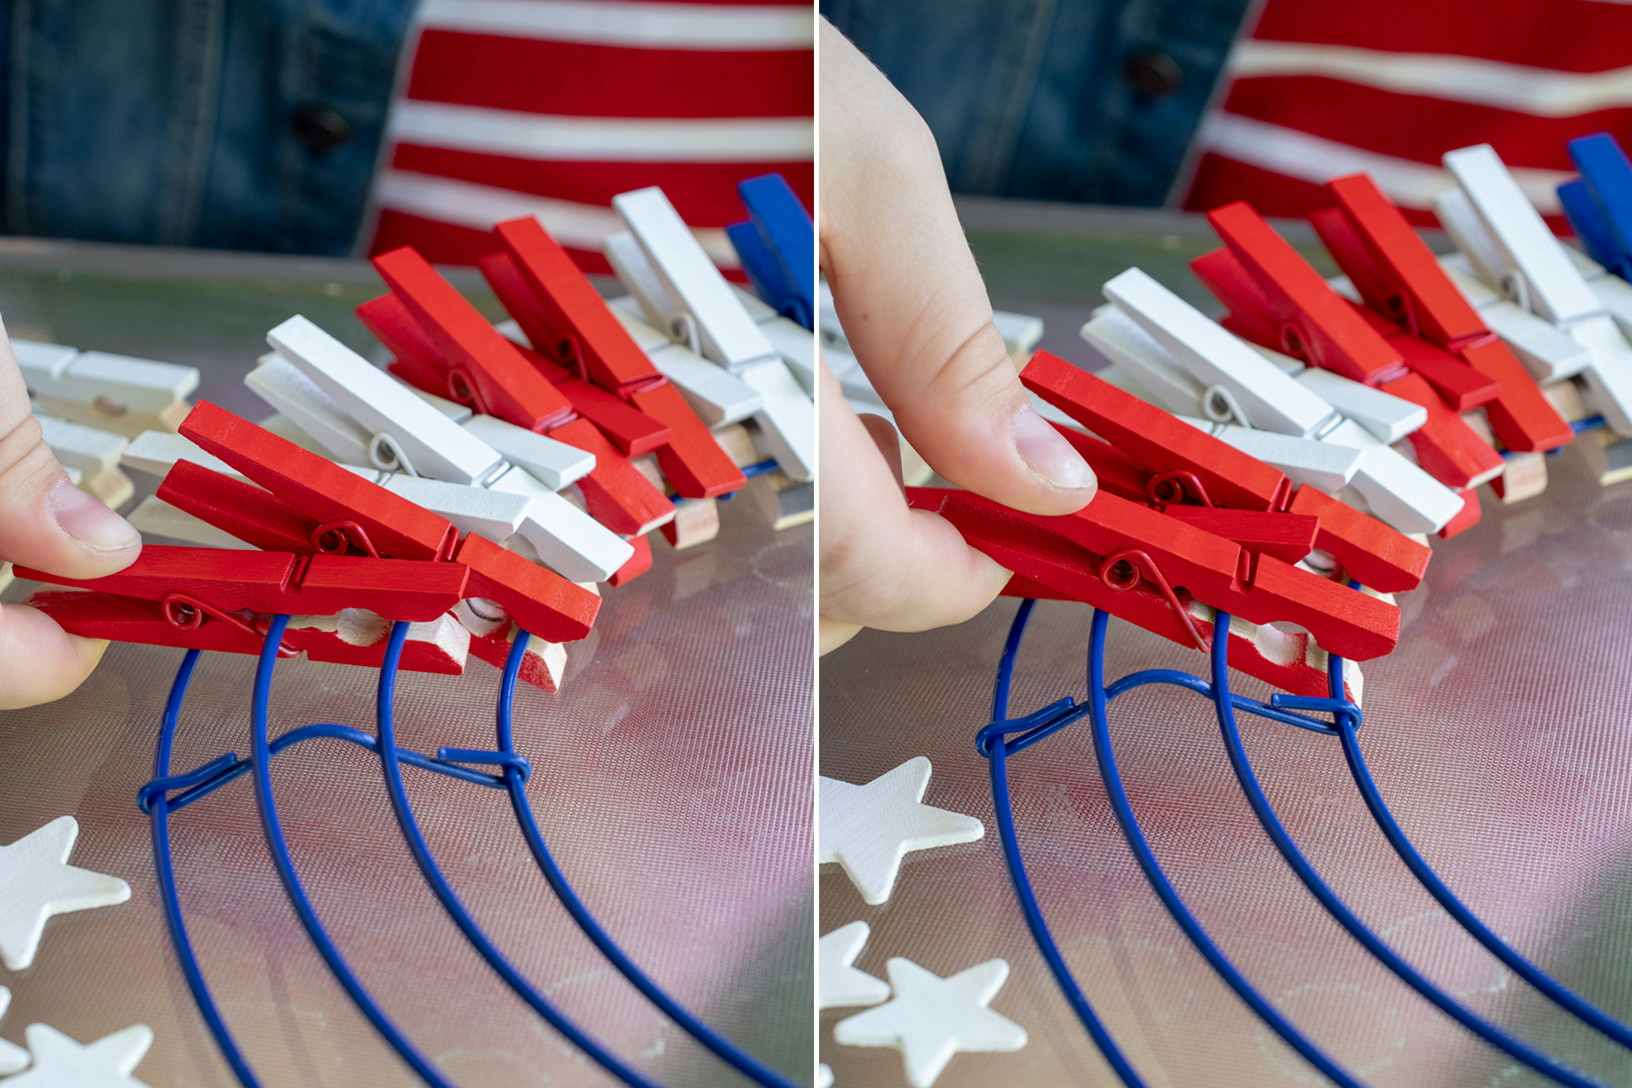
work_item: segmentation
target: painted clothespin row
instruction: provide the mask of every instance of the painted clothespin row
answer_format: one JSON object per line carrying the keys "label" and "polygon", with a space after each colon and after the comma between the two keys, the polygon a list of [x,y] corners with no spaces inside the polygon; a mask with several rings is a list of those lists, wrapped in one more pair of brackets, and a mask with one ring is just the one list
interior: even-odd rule
{"label": "painted clothespin row", "polygon": [[62,419],[36,410],[34,416],[40,426],[44,442],[62,464],[77,475],[76,485],[95,496],[108,506],[117,510],[130,500],[134,493],[134,483],[119,469],[120,460],[129,442],[128,437],[89,425]]}
{"label": "painted clothespin row", "polygon": [[743,180],[737,190],[750,218],[726,227],[727,235],[759,297],[778,314],[799,324],[808,332],[814,330],[815,304],[815,261],[814,230],[811,218],[782,175],[773,173]]}
{"label": "painted clothespin row", "polygon": [[1605,131],[1569,140],[1568,150],[1580,176],[1557,186],[1560,203],[1575,232],[1592,258],[1599,264],[1624,280],[1632,278],[1632,165],[1614,137]]}
{"label": "painted clothespin row", "polygon": [[56,417],[128,437],[149,429],[175,430],[188,410],[187,398],[197,390],[200,373],[194,368],[157,361],[32,341],[13,339],[11,346],[31,396],[41,411]]}
{"label": "painted clothespin row", "polygon": [[1500,159],[1487,144],[1447,152],[1443,162],[1458,184],[1435,197],[1435,211],[1465,260],[1441,264],[1489,326],[1511,346],[1537,380],[1544,384],[1579,377],[1586,385],[1588,402],[1618,435],[1632,435],[1632,344],[1564,247],[1548,228]]}
{"label": "painted clothespin row", "polygon": [[[752,418],[764,406],[760,394],[736,377],[649,324],[638,300],[631,294],[610,301],[609,309],[659,372],[678,388],[694,412],[712,428],[741,423]],[[526,339],[518,325],[507,323],[498,327],[513,339]]]}
{"label": "painted clothespin row", "polygon": [[[1239,425],[1217,434],[1232,444],[1252,438],[1252,431],[1281,435],[1298,441],[1269,443],[1247,452],[1265,458],[1294,480],[1334,492],[1344,482],[1366,509],[1403,534],[1437,532],[1463,509],[1464,500],[1321,395],[1327,389],[1283,371],[1263,352],[1241,340],[1138,269],[1130,269],[1107,282],[1104,292],[1111,303],[1083,326],[1082,336],[1115,363],[1117,376],[1131,375],[1141,392],[1172,413]],[[1414,422],[1409,413],[1389,415],[1380,409],[1376,392],[1357,382],[1330,383],[1333,392],[1389,437]]]}
{"label": "painted clothespin row", "polygon": [[[1393,605],[1267,555],[1250,553],[1225,538],[1104,490],[1083,511],[1057,518],[1025,514],[969,492],[937,488],[908,488],[909,505],[945,516],[971,544],[1014,573],[1006,594],[1085,602],[1183,645],[1206,651],[1215,632],[1209,629],[1218,609],[1252,625],[1253,636],[1230,635],[1231,665],[1296,694],[1318,693],[1325,676],[1325,651],[1362,661],[1389,652],[1398,639],[1399,614]],[[1256,635],[1279,622],[1301,627],[1298,638],[1274,639],[1278,652],[1270,654]]]}
{"label": "painted clothespin row", "polygon": [[28,602],[75,634],[118,641],[241,654],[260,654],[271,618],[279,613],[293,616],[279,654],[338,664],[377,665],[382,662],[391,621],[413,623],[402,664],[410,670],[450,674],[462,673],[469,635],[447,614],[468,591],[469,570],[458,563],[147,544],[134,564],[117,574],[89,580],[68,579],[21,567],[18,576],[86,591],[36,593]]}
{"label": "painted clothespin row", "polygon": [[1050,353],[1039,350],[1020,375],[1026,387],[1087,431],[1059,428],[1093,466],[1103,489],[1229,539],[1250,551],[1266,553],[1291,564],[1306,560],[1316,548],[1326,554],[1317,560],[1342,581],[1352,579],[1381,592],[1409,591],[1421,582],[1431,554],[1428,547],[1311,485],[1298,486],[1275,467]]}
{"label": "painted clothespin row", "polygon": [[364,556],[461,564],[469,569],[468,596],[488,599],[526,629],[549,641],[572,641],[586,636],[601,604],[596,594],[475,533],[461,533],[452,522],[353,471],[313,454],[205,401],[188,415],[180,434],[245,477],[244,481],[184,459],[173,464],[157,491],[158,497],[263,550]]}
{"label": "painted clothespin row", "polygon": [[1425,342],[1496,386],[1495,394],[1479,403],[1470,394],[1457,402],[1458,393],[1470,393],[1472,385],[1465,372],[1439,362],[1425,370],[1420,360],[1413,368],[1430,381],[1452,407],[1464,412],[1479,406],[1503,449],[1518,453],[1544,453],[1568,444],[1574,433],[1547,401],[1517,356],[1488,327],[1445,274],[1431,250],[1379,188],[1367,175],[1354,175],[1328,183],[1325,190],[1335,204],[1310,216],[1316,229],[1368,309],[1381,322],[1391,343],[1410,346]]}
{"label": "painted clothespin row", "polygon": [[390,475],[382,480],[393,490],[416,489],[423,504],[441,505],[445,513],[470,508],[475,516],[497,504],[518,507],[522,518],[510,531],[521,533],[543,562],[573,581],[599,581],[610,577],[632,557],[630,545],[486,441],[483,433],[495,433],[508,448],[525,456],[542,444],[547,447],[527,460],[549,462],[558,449],[583,455],[574,448],[496,420],[492,428],[470,428],[358,355],[306,319],[296,315],[270,331],[267,339],[274,350],[246,379],[246,384],[282,415],[293,420],[340,463],[370,466]]}
{"label": "painted clothespin row", "polygon": [[374,258],[374,263],[392,292],[358,307],[358,316],[395,356],[390,372],[421,389],[591,453],[596,460],[592,471],[576,483],[592,515],[608,528],[624,536],[642,535],[673,517],[673,504],[641,475],[595,424],[578,412],[564,394],[456,290],[413,250],[404,248]]}
{"label": "painted clothespin row", "polygon": [[[1408,437],[1420,465],[1448,488],[1468,491],[1502,473],[1502,457],[1463,422],[1460,413],[1488,402],[1500,392],[1497,383],[1447,352],[1410,336],[1386,317],[1340,297],[1309,263],[1247,204],[1237,203],[1209,212],[1209,221],[1226,245],[1191,262],[1195,272],[1229,310],[1223,325],[1248,340],[1424,407],[1429,418]],[[1335,232],[1342,224],[1328,218],[1328,228]]]}
{"label": "painted clothespin row", "polygon": [[612,202],[627,231],[608,237],[606,255],[626,288],[638,300],[651,325],[730,373],[759,394],[762,404],[753,417],[763,448],[791,480],[807,481],[813,478],[815,445],[814,402],[765,333],[745,309],[737,292],[722,276],[660,190],[649,188],[621,194]]}
{"label": "painted clothespin row", "polygon": [[[713,439],[706,424],[687,403],[683,394],[656,368],[574,262],[533,217],[499,223],[493,231],[502,248],[479,261],[484,276],[527,339],[529,347],[545,358],[532,360],[572,399],[576,409],[601,427],[628,456],[653,451],[676,492],[686,498],[714,498],[741,488],[746,481]],[[660,437],[647,428],[645,449],[632,439],[618,440],[630,425],[639,427],[634,415],[654,423],[661,431]],[[575,398],[569,379],[575,376],[583,387]],[[548,370],[545,361],[566,373]]]}
{"label": "painted clothespin row", "polygon": [[[356,465],[340,466],[446,518],[462,531],[479,533],[533,559],[539,550],[527,543],[530,500],[526,495],[493,491]],[[132,512],[129,521],[147,537],[154,536],[215,548],[245,548],[253,546],[204,519],[170,504],[159,495],[151,495]],[[132,441],[124,460],[129,468],[163,478],[181,460],[241,480],[248,478],[181,435],[164,432],[147,432]],[[502,669],[518,628],[507,616],[473,608],[467,602],[450,613],[468,638],[469,653]],[[565,645],[534,637],[529,643],[520,678],[554,692],[558,689],[566,658]],[[272,421],[286,425],[290,439],[322,456],[328,452],[281,416]],[[446,644],[448,637],[437,628],[437,645]]]}
{"label": "painted clothespin row", "polygon": [[739,286],[732,285],[732,289],[744,309],[764,334],[807,394],[814,396],[815,380],[815,351],[810,330],[779,314],[759,298]]}

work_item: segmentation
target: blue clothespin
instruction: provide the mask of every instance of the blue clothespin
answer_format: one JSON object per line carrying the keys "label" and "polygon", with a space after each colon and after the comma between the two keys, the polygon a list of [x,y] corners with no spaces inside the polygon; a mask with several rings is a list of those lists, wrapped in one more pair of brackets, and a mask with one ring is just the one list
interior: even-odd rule
{"label": "blue clothespin", "polygon": [[1599,133],[1570,140],[1569,151],[1581,177],[1558,186],[1558,194],[1565,213],[1593,259],[1624,279],[1632,280],[1632,165],[1612,135]]}
{"label": "blue clothespin", "polygon": [[726,227],[727,234],[759,296],[780,313],[810,330],[814,324],[814,232],[810,217],[781,174],[772,173],[745,180],[738,185],[739,194],[749,213],[749,220]]}

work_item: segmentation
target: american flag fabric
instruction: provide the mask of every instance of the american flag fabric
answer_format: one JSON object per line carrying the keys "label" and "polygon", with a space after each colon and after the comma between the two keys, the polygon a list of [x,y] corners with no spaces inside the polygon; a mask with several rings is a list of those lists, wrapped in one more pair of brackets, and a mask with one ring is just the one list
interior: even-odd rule
{"label": "american flag fabric", "polygon": [[618,192],[659,185],[714,259],[735,276],[737,260],[722,227],[746,217],[735,188],[740,179],[780,171],[809,209],[814,203],[814,17],[809,0],[681,3],[664,0],[425,0],[418,12],[374,190],[375,221],[371,253],[411,244],[433,263],[470,264],[492,247],[487,229],[505,219],[533,213],[587,272],[610,271],[601,251],[604,237],[621,229],[609,203]]}
{"label": "american flag fabric", "polygon": [[1568,231],[1554,188],[1574,174],[1565,145],[1574,136],[1608,130],[1627,142],[1632,129],[1632,4],[1621,0],[1374,0],[1345,4],[1266,0],[1256,22],[1235,45],[1216,105],[1199,129],[1184,206],[1199,211],[1244,198],[1268,215],[1301,216],[1319,206],[1318,185],[1331,178],[1364,171],[1417,223],[1432,224],[1431,197],[1454,184],[1439,163],[1444,151],[1481,142],[1491,144],[1556,231]]}

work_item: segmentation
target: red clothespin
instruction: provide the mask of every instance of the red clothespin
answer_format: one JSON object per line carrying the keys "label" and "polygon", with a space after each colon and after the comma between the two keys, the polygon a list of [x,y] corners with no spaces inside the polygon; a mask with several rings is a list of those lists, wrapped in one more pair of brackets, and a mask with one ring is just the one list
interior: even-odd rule
{"label": "red clothespin", "polygon": [[615,572],[608,581],[614,587],[619,587],[643,575],[651,570],[653,563],[653,553],[649,539],[644,536],[631,538],[630,542],[634,548],[634,552],[626,563]]}
{"label": "red clothespin", "polygon": [[[1322,647],[1358,660],[1388,652],[1397,641],[1399,617],[1393,606],[1267,556],[1251,557],[1230,542],[1103,491],[1078,514],[1052,518],[1021,513],[969,492],[932,488],[908,488],[909,505],[945,516],[972,545],[1015,573],[1005,593],[1085,602],[1182,644],[1208,650],[1217,609],[1261,627],[1281,619],[1299,625]],[[1267,660],[1262,648],[1231,634],[1231,664],[1292,691],[1319,694],[1323,673],[1301,640],[1298,659]]]}
{"label": "red clothespin", "polygon": [[437,352],[426,362],[439,373],[440,381],[429,391],[531,430],[542,430],[571,416],[573,410],[567,400],[521,358],[510,343],[413,249],[404,247],[373,258],[373,265]]}
{"label": "red clothespin", "polygon": [[1311,222],[1372,313],[1404,330],[1414,342],[1427,343],[1460,360],[1498,389],[1483,405],[1497,438],[1508,449],[1521,452],[1545,451],[1563,446],[1574,436],[1570,426],[1548,402],[1516,356],[1486,325],[1444,272],[1431,251],[1399,211],[1368,176],[1361,174],[1333,180],[1324,189],[1336,204],[1311,214]]}
{"label": "red clothespin", "polygon": [[1186,598],[1259,624],[1287,621],[1307,630],[1322,648],[1359,661],[1389,653],[1398,639],[1399,616],[1395,606],[1266,555],[1253,555],[1232,542],[1115,495],[1102,493],[1082,511],[1056,518],[1024,514],[968,492],[929,488],[908,488],[909,504],[942,513],[962,529],[969,525],[977,535],[992,534],[1024,549],[1072,560],[1083,576],[1076,587],[1084,600],[1118,611],[1106,590],[1119,594],[1136,588],[1146,598],[1154,594],[1179,613]]}
{"label": "red clothespin", "polygon": [[533,217],[525,217],[499,224],[493,229],[504,250],[480,259],[480,269],[506,308],[537,350],[669,428],[657,452],[660,467],[683,498],[715,497],[742,488],[747,480],[677,390],[659,373],[568,255]]}
{"label": "red clothespin", "polygon": [[1439,530],[1438,535],[1443,539],[1450,539],[1473,527],[1481,521],[1482,511],[1476,490],[1468,489],[1459,493],[1465,504],[1455,517]]}
{"label": "red clothespin", "polygon": [[[28,602],[68,630],[90,638],[218,652],[260,654],[270,616],[238,613],[213,614],[181,601],[120,596],[106,591],[44,591],[34,594]],[[341,633],[340,624],[311,625],[296,617],[286,629],[279,651],[280,656],[304,655],[310,660],[338,664],[379,666],[383,661],[388,630],[383,624],[364,641],[357,632]],[[463,671],[464,660],[433,640],[410,637],[405,643],[399,667],[412,671],[457,675]]]}
{"label": "red clothespin", "polygon": [[1420,583],[1431,554],[1428,548],[1373,518],[1307,485],[1296,489],[1280,471],[1048,352],[1038,351],[1020,374],[1026,387],[1101,437],[1097,438],[1066,428],[1059,429],[1099,473],[1101,490],[1147,504],[1171,516],[1289,562],[1304,558],[1309,548],[1295,555],[1313,518],[1313,545],[1333,556],[1350,577],[1385,593],[1411,589]]}
{"label": "red clothespin", "polygon": [[[1495,396],[1499,388],[1465,363],[1421,341],[1402,352],[1399,342],[1409,339],[1402,330],[1392,339],[1380,332],[1364,310],[1339,297],[1309,264],[1246,203],[1237,202],[1209,213],[1209,219],[1226,246],[1191,262],[1194,271],[1232,311],[1223,324],[1247,339],[1417,403],[1424,403],[1426,383],[1453,373],[1469,380],[1452,382],[1458,403],[1483,403]],[[1431,412],[1427,423],[1409,436],[1422,467],[1448,486],[1461,490],[1488,480],[1502,471],[1501,456],[1478,436],[1454,410]]]}
{"label": "red clothespin", "polygon": [[542,353],[518,343],[515,349],[556,387],[568,400],[577,414],[593,423],[626,456],[635,457],[650,453],[668,444],[671,437],[670,428],[635,408],[628,402],[577,376]]}
{"label": "red clothespin", "polygon": [[95,579],[77,580],[30,570],[18,572],[36,580],[144,601],[152,607],[159,622],[184,628],[210,617],[230,622],[237,613],[308,615],[333,615],[347,608],[363,608],[390,620],[431,621],[455,606],[465,595],[470,571],[456,563],[325,554],[301,554],[216,548],[146,545],[134,563],[119,573]]}
{"label": "red clothespin", "polygon": [[[39,593],[30,601],[69,631],[89,637],[225,652],[259,654],[272,615],[332,616],[346,609],[365,609],[387,620],[431,622],[466,596],[469,571],[458,563],[318,554],[147,545],[133,564],[115,575],[78,581],[24,568],[21,576],[93,592]],[[287,631],[279,652],[287,657],[302,652],[315,661],[378,664],[383,658],[383,637],[361,643],[347,639],[338,629],[295,625]],[[412,640],[405,645],[404,666],[419,671],[460,672],[463,664],[430,641]]]}
{"label": "red clothespin", "polygon": [[[374,259],[394,293],[365,302],[356,310],[360,318],[396,356],[390,370],[409,383],[595,454],[595,468],[578,483],[591,515],[615,532],[636,536],[673,517],[673,504],[525,357],[520,348],[503,337],[481,314],[413,251],[404,249]],[[485,372],[485,384],[466,376]]]}
{"label": "red clothespin", "polygon": [[[78,585],[122,596],[132,587],[149,586],[161,601],[167,583],[186,588],[183,573],[205,578],[212,596],[201,601],[223,614],[236,609],[330,615],[344,608],[365,608],[384,617],[423,620],[436,617],[466,596],[492,600],[535,635],[558,643],[586,637],[602,602],[596,594],[473,533],[461,537],[450,521],[204,400],[181,423],[181,433],[258,484],[259,488],[182,460],[165,477],[157,494],[249,544],[274,551],[146,549],[131,569],[89,583],[41,576],[41,580]],[[417,607],[419,578],[441,607]],[[243,571],[240,597],[218,582],[232,582],[233,571]],[[280,595],[299,588],[299,595],[260,597],[275,580]]]}

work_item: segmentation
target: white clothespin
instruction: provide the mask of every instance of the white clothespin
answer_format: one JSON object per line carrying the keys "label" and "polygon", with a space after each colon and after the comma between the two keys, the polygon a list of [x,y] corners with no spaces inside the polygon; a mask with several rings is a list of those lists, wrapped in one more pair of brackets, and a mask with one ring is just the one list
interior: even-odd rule
{"label": "white clothespin", "polygon": [[658,189],[648,188],[617,195],[612,203],[629,231],[609,238],[605,250],[616,271],[659,331],[732,373],[760,395],[762,405],[753,417],[781,471],[793,481],[813,479],[815,451],[815,412],[808,390],[799,383],[779,352]]}
{"label": "white clothespin", "polygon": [[[530,543],[543,562],[574,581],[598,581],[609,577],[633,555],[632,546],[484,441],[483,433],[493,435],[521,457],[559,470],[554,443],[499,421],[461,424],[299,316],[279,325],[268,337],[280,357],[263,361],[249,384],[344,462],[363,454],[383,485],[469,529],[503,540],[517,533]],[[395,479],[396,475],[421,476],[448,486],[417,485]],[[521,497],[520,520],[513,520],[517,500],[486,495],[488,490]],[[574,450],[568,460],[582,464],[583,452]]]}
{"label": "white clothespin", "polygon": [[[694,327],[701,355],[733,370],[776,354],[772,345],[741,305],[739,299],[659,188],[650,187],[617,195],[612,202],[649,273],[636,273],[625,285],[638,294],[649,315],[666,315],[667,320],[653,322],[673,334],[676,321],[689,321]],[[633,252],[621,241],[616,247],[622,264],[632,267],[637,263]]]}
{"label": "white clothespin", "polygon": [[634,295],[613,301],[610,308],[656,368],[681,391],[694,411],[711,427],[719,427],[750,419],[763,406],[759,394],[734,375],[673,340],[640,318],[638,304],[633,304]]}
{"label": "white clothespin", "polygon": [[[1202,415],[1209,424],[1236,424],[1218,431],[1217,436],[1279,468],[1291,478],[1329,490],[1342,479],[1364,496],[1378,516],[1403,532],[1435,532],[1462,508],[1463,500],[1385,443],[1383,436],[1421,426],[1415,415],[1378,398],[1388,395],[1315,377],[1313,367],[1294,376],[1278,360],[1242,341],[1139,270],[1131,268],[1105,285],[1113,305],[1099,311],[1083,329],[1083,336],[1114,362],[1113,378],[1179,416]],[[1358,408],[1380,435],[1347,417],[1320,394],[1329,387]],[[1247,429],[1302,440],[1294,443],[1269,441]],[[1315,442],[1350,452],[1336,453],[1314,449]]]}
{"label": "white clothespin", "polygon": [[[1587,385],[1591,401],[1616,433],[1632,434],[1632,346],[1564,248],[1548,228],[1491,147],[1478,145],[1446,153],[1443,161],[1460,186],[1435,198],[1436,211],[1467,260],[1469,269],[1490,289],[1568,336],[1585,351],[1577,371],[1560,370],[1556,364],[1536,376],[1545,382],[1579,374]],[[1533,356],[1520,350],[1521,358],[1534,367]],[[1501,335],[1501,327],[1494,321],[1491,327]]]}
{"label": "white clothespin", "polygon": [[174,428],[187,410],[186,398],[198,388],[199,372],[194,368],[144,359],[23,340],[12,340],[12,348],[28,389],[41,401],[41,406],[54,415],[128,436],[156,426]]}

